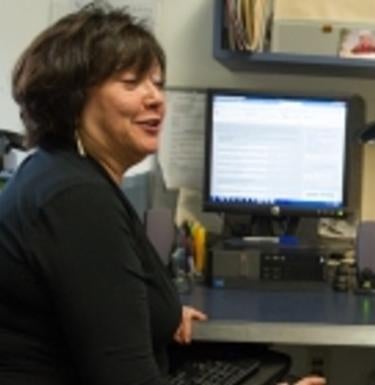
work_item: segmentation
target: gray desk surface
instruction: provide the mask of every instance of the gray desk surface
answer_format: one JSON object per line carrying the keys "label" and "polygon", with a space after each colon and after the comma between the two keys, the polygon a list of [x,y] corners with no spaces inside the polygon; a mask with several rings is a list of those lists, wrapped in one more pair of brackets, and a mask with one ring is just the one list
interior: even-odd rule
{"label": "gray desk surface", "polygon": [[309,290],[284,290],[276,291],[256,289],[215,289],[195,286],[190,294],[181,296],[183,303],[192,305],[206,312],[209,318],[208,322],[198,322],[194,324],[193,333],[193,339],[198,340],[233,342],[257,342],[300,345],[315,345],[375,347],[375,296],[359,296],[349,293],[338,293],[329,289]]}

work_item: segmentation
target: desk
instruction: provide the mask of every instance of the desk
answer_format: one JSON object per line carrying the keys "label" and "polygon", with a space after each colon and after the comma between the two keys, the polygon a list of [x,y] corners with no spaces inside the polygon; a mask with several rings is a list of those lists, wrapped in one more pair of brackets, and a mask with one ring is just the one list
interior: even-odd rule
{"label": "desk", "polygon": [[195,286],[190,294],[182,296],[182,302],[202,310],[208,314],[209,321],[195,323],[193,331],[193,340],[199,340],[225,342],[247,342],[304,345],[341,346],[375,347],[375,296],[359,296],[349,293],[341,293],[335,292],[329,288],[313,290],[290,291],[282,290],[278,291],[262,289],[217,289]]}

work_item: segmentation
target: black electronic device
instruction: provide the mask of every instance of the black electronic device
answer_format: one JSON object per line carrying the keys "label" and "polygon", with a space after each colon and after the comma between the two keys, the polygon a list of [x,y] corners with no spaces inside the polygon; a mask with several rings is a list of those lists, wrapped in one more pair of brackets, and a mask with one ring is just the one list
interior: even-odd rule
{"label": "black electronic device", "polygon": [[353,163],[354,144],[353,137],[364,127],[365,109],[363,100],[359,96],[299,94],[241,90],[215,90],[208,91],[207,113],[204,200],[204,210],[209,211],[248,214],[272,217],[344,217],[349,209],[349,185],[353,185],[354,173],[349,173]]}
{"label": "black electronic device", "polygon": [[271,350],[266,345],[258,344],[236,343],[204,342],[194,342],[188,346],[174,346],[170,347],[170,370],[167,379],[167,383],[171,385],[221,385],[270,385],[281,381],[289,371],[291,362],[289,356],[283,353]]}
{"label": "black electronic device", "polygon": [[177,371],[171,374],[168,379],[168,385],[240,385],[251,376],[259,369],[260,363],[257,359],[245,357],[247,358],[227,360],[208,359],[204,360],[193,360],[189,362]]}
{"label": "black electronic device", "polygon": [[289,289],[301,289],[305,288],[310,289],[328,287],[325,278],[325,264],[330,251],[318,248],[302,247],[279,247],[278,245],[272,246],[257,246],[242,248],[235,248],[219,245],[212,248],[209,255],[208,282],[212,287],[219,288],[232,288],[259,287],[279,290],[284,288]]}

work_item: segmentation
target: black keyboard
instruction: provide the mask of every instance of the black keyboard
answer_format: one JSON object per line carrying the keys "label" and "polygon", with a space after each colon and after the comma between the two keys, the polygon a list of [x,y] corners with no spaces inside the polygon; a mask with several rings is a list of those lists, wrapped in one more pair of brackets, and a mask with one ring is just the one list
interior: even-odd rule
{"label": "black keyboard", "polygon": [[238,385],[254,374],[260,368],[260,363],[257,359],[246,357],[248,358],[239,358],[228,360],[205,360],[189,361],[168,376],[168,385]]}

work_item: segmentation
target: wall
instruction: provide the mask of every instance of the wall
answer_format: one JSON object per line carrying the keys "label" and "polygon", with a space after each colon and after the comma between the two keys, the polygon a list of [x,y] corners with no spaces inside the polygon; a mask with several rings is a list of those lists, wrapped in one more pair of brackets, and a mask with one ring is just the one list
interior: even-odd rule
{"label": "wall", "polygon": [[[233,73],[212,58],[213,4],[215,0],[162,0],[163,11],[161,17],[160,38],[166,50],[168,59],[168,67],[167,82],[169,86],[196,87],[239,87],[266,88],[280,90],[287,88],[297,92],[306,90],[327,92],[331,91],[360,93],[367,101],[368,119],[375,119],[375,80],[367,79],[302,76],[271,74],[264,75],[257,73]],[[375,146],[365,146],[362,191],[362,219],[375,219],[375,203],[372,198],[375,194],[375,184],[372,180],[373,169],[375,169]]]}
{"label": "wall", "polygon": [[10,97],[10,75],[15,62],[32,37],[36,35],[39,31],[47,26],[49,14],[49,0],[0,0],[0,129],[20,133],[24,131],[20,120],[17,106]]}

